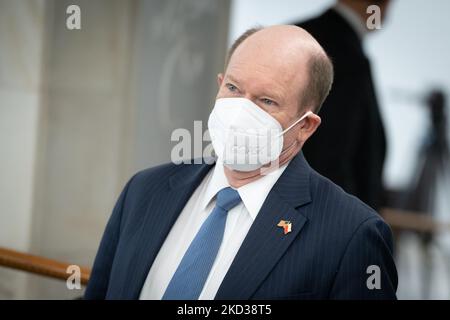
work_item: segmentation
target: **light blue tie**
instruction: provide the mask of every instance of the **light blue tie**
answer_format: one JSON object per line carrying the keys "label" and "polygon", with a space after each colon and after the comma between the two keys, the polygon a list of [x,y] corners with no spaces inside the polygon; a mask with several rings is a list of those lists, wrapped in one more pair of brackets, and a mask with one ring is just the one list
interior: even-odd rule
{"label": "light blue tie", "polygon": [[237,191],[229,187],[227,187],[218,192],[215,207],[203,224],[187,250],[169,284],[162,298],[164,300],[194,300],[198,299],[214,262],[221,244],[225,228],[228,211],[237,205],[241,200]]}

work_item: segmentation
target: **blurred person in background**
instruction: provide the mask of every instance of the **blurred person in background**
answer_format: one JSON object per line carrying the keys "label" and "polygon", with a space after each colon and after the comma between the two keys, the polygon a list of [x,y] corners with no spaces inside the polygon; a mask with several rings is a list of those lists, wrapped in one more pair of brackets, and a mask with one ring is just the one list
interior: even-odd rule
{"label": "blurred person in background", "polygon": [[380,9],[382,23],[389,6],[389,0],[339,0],[334,7],[329,9],[321,15],[310,20],[297,24],[313,35],[332,59],[335,69],[335,78],[333,87],[319,114],[323,121],[321,127],[305,146],[303,150],[306,158],[313,168],[342,187],[348,192],[355,195],[376,210],[380,208],[383,192],[382,177],[386,148],[386,139],[372,77],[370,62],[363,49],[363,40],[371,30],[366,26],[366,21],[369,16],[366,9],[371,5],[377,5]]}

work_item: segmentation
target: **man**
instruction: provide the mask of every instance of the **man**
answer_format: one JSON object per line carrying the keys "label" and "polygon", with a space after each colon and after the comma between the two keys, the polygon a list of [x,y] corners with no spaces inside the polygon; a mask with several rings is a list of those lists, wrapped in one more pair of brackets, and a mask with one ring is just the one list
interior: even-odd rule
{"label": "man", "polygon": [[366,12],[368,6],[375,4],[379,6],[382,14],[382,22],[389,5],[389,0],[339,0],[334,8],[330,9],[320,16],[297,25],[307,30],[323,47],[333,61],[335,72],[335,77],[333,87],[320,113],[323,124],[320,129],[308,142],[303,151],[306,158],[313,168],[340,186],[346,191],[356,196],[376,210],[381,206],[382,196],[382,178],[386,147],[384,130],[374,88],[369,61],[364,53],[362,42],[370,30],[366,25],[366,20],[369,16]]}
{"label": "man", "polygon": [[[311,111],[317,111],[331,88],[333,73],[331,62],[321,47],[307,32],[295,26],[275,26],[263,29],[252,29],[239,38],[230,50],[224,74],[218,74],[219,92],[208,123],[214,148],[218,156],[216,164],[168,164],[140,172],[129,181],[118,200],[102,239],[85,296],[89,299],[395,299],[397,276],[392,256],[392,239],[390,229],[373,210],[310,168],[301,152],[302,146],[320,125],[320,118]],[[252,142],[266,139],[271,147],[260,147]],[[248,161],[254,153],[259,155],[255,161]]]}

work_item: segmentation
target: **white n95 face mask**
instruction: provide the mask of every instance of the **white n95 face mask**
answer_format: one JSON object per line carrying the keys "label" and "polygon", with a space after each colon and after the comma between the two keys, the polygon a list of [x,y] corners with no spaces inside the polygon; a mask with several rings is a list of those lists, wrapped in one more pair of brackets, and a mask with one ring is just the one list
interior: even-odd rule
{"label": "white n95 face mask", "polygon": [[219,161],[232,170],[249,172],[258,169],[267,164],[278,159],[282,152],[283,144],[283,135],[302,120],[313,112],[309,111],[283,131],[282,127],[278,121],[251,101],[245,98],[221,98],[216,100],[215,105],[209,117],[208,123],[208,127],[213,147]]}

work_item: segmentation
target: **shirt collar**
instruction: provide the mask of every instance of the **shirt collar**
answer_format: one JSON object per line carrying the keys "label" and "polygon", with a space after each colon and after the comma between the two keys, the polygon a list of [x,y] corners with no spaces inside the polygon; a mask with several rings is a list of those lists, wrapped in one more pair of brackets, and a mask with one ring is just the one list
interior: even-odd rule
{"label": "shirt collar", "polygon": [[217,162],[212,170],[212,175],[210,175],[201,205],[201,209],[205,209],[218,192],[222,189],[230,186],[224,172],[222,163]]}
{"label": "shirt collar", "polygon": [[[288,163],[266,175],[237,189],[243,203],[253,220],[255,219],[270,191],[288,165]],[[208,183],[202,203],[202,207],[204,210],[218,192],[222,189],[230,186],[224,172],[224,168],[222,163],[216,162],[212,175]]]}
{"label": "shirt collar", "polygon": [[334,7],[334,9],[352,28],[357,34],[360,39],[362,39],[369,31],[363,19],[349,7],[342,3],[338,2]]}
{"label": "shirt collar", "polygon": [[239,188],[238,191],[245,206],[253,220],[255,219],[263,204],[272,188],[287,167],[288,163],[279,168],[264,176],[254,181]]}

